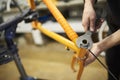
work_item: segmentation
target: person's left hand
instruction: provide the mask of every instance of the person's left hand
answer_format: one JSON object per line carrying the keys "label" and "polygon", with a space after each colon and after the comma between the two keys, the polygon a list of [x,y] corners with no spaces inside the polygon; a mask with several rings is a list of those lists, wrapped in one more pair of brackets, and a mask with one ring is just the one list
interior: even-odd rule
{"label": "person's left hand", "polygon": [[[91,63],[95,61],[96,58],[88,51],[87,55],[88,53],[87,58],[85,61],[85,66],[86,66]],[[91,51],[95,54],[93,55],[99,56],[100,52],[101,52],[99,48],[97,43],[94,43],[92,49],[91,47]]]}

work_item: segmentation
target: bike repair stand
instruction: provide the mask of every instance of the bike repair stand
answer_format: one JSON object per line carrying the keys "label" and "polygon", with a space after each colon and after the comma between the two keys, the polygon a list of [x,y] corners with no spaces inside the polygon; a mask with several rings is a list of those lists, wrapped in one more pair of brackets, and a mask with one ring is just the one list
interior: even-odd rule
{"label": "bike repair stand", "polygon": [[[36,79],[27,75],[27,73],[25,71],[19,56],[18,51],[17,45],[14,43],[13,39],[15,36],[17,25],[20,21],[16,21],[18,20],[17,18],[15,22],[11,22],[9,26],[8,24],[9,28],[8,26],[4,31],[5,39],[7,47],[6,51],[7,50],[6,52],[9,52],[7,53],[6,54],[4,53],[2,54],[5,54],[4,56],[5,58],[3,59],[6,60],[6,63],[11,61],[11,57],[13,59],[15,63],[20,74],[20,80],[46,80],[44,79]],[[9,58],[5,57],[5,56],[7,54],[9,54],[8,57]],[[22,22],[22,19],[21,20]]]}
{"label": "bike repair stand", "polygon": [[26,73],[23,66],[19,56],[17,47],[13,40],[13,39],[15,36],[17,25],[18,24],[15,24],[11,26],[5,30],[5,38],[7,45],[8,49],[12,54],[11,55],[15,63],[20,74],[21,75],[20,80],[37,80],[32,77],[29,77]]}

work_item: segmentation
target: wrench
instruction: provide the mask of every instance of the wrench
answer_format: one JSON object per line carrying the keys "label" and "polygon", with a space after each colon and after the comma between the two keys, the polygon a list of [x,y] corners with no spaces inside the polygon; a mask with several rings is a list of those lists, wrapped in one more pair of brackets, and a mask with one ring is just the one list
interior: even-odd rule
{"label": "wrench", "polygon": [[86,33],[79,37],[78,38],[76,41],[76,43],[77,47],[81,48],[90,49],[92,47],[93,43],[91,36],[93,32],[88,30]]}

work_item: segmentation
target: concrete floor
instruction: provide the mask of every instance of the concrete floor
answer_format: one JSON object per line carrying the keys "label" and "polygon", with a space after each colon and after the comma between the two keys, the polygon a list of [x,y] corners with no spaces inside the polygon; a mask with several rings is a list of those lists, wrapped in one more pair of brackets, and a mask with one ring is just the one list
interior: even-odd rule
{"label": "concrete floor", "polygon": [[[19,54],[21,58],[21,60],[28,75],[33,76],[38,78],[42,78],[50,80],[76,80],[76,73],[73,72],[70,67],[71,60],[73,53],[72,51],[67,51],[65,50],[65,46],[54,41],[50,41],[46,44],[42,46],[37,46],[33,44],[29,43],[29,41],[27,41],[22,37],[23,38],[19,38],[18,42]],[[85,67],[81,80],[107,80],[107,74],[105,69],[96,61],[95,62],[86,67]],[[18,71],[14,63],[15,62],[10,62],[10,63],[3,65],[0,66],[0,80],[19,80],[19,76],[20,76]],[[99,57],[102,61],[104,64],[104,57]]]}

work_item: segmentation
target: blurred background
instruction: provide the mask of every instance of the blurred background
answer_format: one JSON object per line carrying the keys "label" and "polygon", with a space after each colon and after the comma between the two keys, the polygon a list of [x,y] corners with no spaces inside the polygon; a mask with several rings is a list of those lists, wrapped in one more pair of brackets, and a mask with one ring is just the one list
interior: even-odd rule
{"label": "blurred background", "polygon": [[[48,37],[39,31],[32,28],[31,23],[26,23],[22,20],[17,26],[16,34],[14,40],[15,44],[17,44],[18,53],[19,57],[18,60],[22,61],[21,62],[21,63],[16,65],[17,61],[8,61],[5,65],[2,61],[3,60],[0,56],[0,62],[1,62],[0,69],[0,80],[30,80],[28,79],[24,79],[20,78],[22,73],[22,77],[29,76],[42,79],[53,80],[74,80],[76,79],[77,71],[75,74],[70,67],[71,62],[72,58],[74,52],[72,50],[68,51],[65,49],[65,45],[61,44],[54,40]],[[84,29],[81,23],[83,8],[84,8],[84,4],[83,0],[52,0],[53,2],[58,8],[74,30],[74,31],[78,33],[79,36],[83,34],[84,33]],[[0,24],[1,24],[12,19],[17,15],[22,13],[22,11],[28,8],[29,8],[27,1],[28,0],[0,0]],[[54,32],[67,38],[66,34],[65,34],[63,29],[61,27],[56,21],[49,11],[46,6],[42,1],[43,0],[34,0],[35,3],[37,7],[37,10],[42,18],[42,16],[48,16],[49,14],[49,18],[45,19],[42,20],[42,26],[47,29]],[[107,80],[107,74],[106,70],[102,67],[98,61],[96,61],[89,65],[90,66],[85,67],[81,80]],[[108,28],[107,27],[106,21],[105,21],[102,26],[92,37],[94,42],[96,42],[100,40],[106,36]],[[96,11],[98,16],[105,18],[106,14],[106,9],[105,11],[106,4],[106,0],[98,0],[98,1],[95,6]],[[6,43],[4,35],[4,31],[0,31],[0,55],[1,55],[2,55],[4,51],[2,51],[4,46]],[[103,52],[99,58],[105,65],[105,53]],[[78,65],[76,65],[77,70],[78,69]],[[19,66],[23,65],[20,68]],[[22,71],[20,71],[21,69],[22,68]]]}

